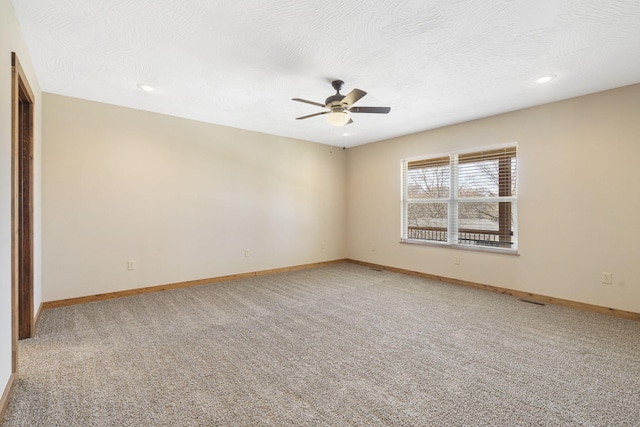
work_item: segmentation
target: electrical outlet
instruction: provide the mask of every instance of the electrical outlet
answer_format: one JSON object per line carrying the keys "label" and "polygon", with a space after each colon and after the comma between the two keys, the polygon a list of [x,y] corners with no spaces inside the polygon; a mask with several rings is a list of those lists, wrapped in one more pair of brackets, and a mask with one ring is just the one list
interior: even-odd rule
{"label": "electrical outlet", "polygon": [[135,270],[135,262],[134,260],[131,260],[127,261],[127,269],[128,271],[132,271]]}
{"label": "electrical outlet", "polygon": [[244,250],[244,255],[245,257],[249,257],[249,250],[247,249]]}
{"label": "electrical outlet", "polygon": [[456,265],[460,265],[460,257],[458,256],[454,256],[454,264]]}
{"label": "electrical outlet", "polygon": [[605,284],[612,284],[612,273],[610,272],[602,272],[602,283]]}

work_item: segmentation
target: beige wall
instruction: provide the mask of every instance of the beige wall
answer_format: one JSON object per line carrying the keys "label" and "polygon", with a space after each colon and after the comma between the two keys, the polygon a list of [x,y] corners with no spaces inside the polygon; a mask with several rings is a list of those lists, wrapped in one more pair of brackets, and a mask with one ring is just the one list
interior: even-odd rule
{"label": "beige wall", "polygon": [[[640,229],[635,222],[640,202],[633,192],[640,173],[633,163],[640,153],[639,132],[640,85],[623,88],[350,149],[345,152],[330,147],[49,94],[44,97],[44,297],[45,301],[342,258],[349,258],[630,311],[640,312],[640,244]],[[400,244],[400,160],[409,157],[507,143],[519,143],[519,256]],[[601,284],[602,271],[613,272],[613,285]],[[132,272],[126,271],[126,260],[136,260],[137,268]],[[454,265],[453,256],[460,257],[461,265]]]}
{"label": "beige wall", "polygon": [[0,397],[5,389],[11,374],[11,233],[11,175],[12,171],[11,152],[11,52],[16,52],[35,97],[34,150],[34,304],[36,311],[41,302],[40,250],[41,243],[40,220],[40,199],[41,189],[40,185],[41,139],[40,124],[41,98],[38,83],[11,4],[10,0],[0,0]]}
{"label": "beige wall", "polygon": [[[339,259],[346,257],[346,153],[327,146],[50,94],[44,94],[43,203],[43,299],[47,301],[114,291]],[[127,260],[136,260],[136,270],[127,272]]]}
{"label": "beige wall", "polygon": [[[353,259],[603,306],[640,312],[640,199],[637,188],[640,181],[640,169],[637,164],[640,154],[640,84],[614,90],[358,147],[348,151],[348,256]],[[406,158],[504,143],[519,142],[519,256],[400,244],[400,160]],[[601,284],[602,271],[613,273],[613,285]],[[460,256],[461,265],[454,265],[453,256]]]}

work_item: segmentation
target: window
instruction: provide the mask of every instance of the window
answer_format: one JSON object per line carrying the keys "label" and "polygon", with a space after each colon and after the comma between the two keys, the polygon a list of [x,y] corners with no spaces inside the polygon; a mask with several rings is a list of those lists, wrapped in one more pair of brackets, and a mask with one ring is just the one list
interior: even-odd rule
{"label": "window", "polygon": [[402,232],[401,241],[415,243],[437,243],[450,246],[458,246],[517,251],[517,146],[511,145],[505,147],[485,149],[480,151],[447,154],[402,162],[402,181],[403,187],[402,210]]}

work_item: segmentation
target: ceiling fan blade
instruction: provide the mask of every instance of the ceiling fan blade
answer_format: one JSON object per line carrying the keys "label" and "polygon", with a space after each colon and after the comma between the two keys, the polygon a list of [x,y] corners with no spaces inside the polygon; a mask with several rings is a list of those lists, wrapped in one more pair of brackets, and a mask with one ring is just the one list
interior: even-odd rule
{"label": "ceiling fan blade", "polygon": [[323,104],[298,98],[293,98],[292,100],[299,102],[305,103],[321,107],[325,107],[325,105]]}
{"label": "ceiling fan blade", "polygon": [[331,111],[324,111],[326,112],[322,112],[309,115],[296,118],[296,120],[300,120],[316,116],[321,115],[323,115],[328,113]]}
{"label": "ceiling fan blade", "polygon": [[354,113],[375,113],[386,114],[390,112],[390,107],[353,107],[348,110],[348,111]]}
{"label": "ceiling fan blade", "polygon": [[358,89],[354,89],[342,99],[341,103],[346,105],[348,107],[352,105],[367,94],[367,92]]}

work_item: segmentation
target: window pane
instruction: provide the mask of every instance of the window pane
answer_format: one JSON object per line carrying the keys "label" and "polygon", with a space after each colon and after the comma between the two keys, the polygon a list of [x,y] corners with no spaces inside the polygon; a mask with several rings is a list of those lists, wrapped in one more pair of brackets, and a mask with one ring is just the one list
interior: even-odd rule
{"label": "window pane", "polygon": [[411,168],[407,170],[407,197],[410,199],[447,199],[449,196],[450,172],[449,164],[436,166],[422,167]]}
{"label": "window pane", "polygon": [[498,161],[493,160],[468,163],[463,163],[459,165],[459,197],[497,197],[499,194],[499,178]]}
{"label": "window pane", "polygon": [[510,247],[513,241],[513,222],[512,204],[509,202],[460,202],[458,206],[458,240],[460,244],[489,246]]}
{"label": "window pane", "polygon": [[447,241],[447,219],[448,207],[447,203],[409,203],[407,209],[407,238],[414,239],[436,241]]}
{"label": "window pane", "polygon": [[516,196],[516,157],[508,157],[496,158],[495,157],[485,158],[480,157],[474,158],[461,159],[459,166],[459,197],[463,198],[468,197],[485,197]]}

